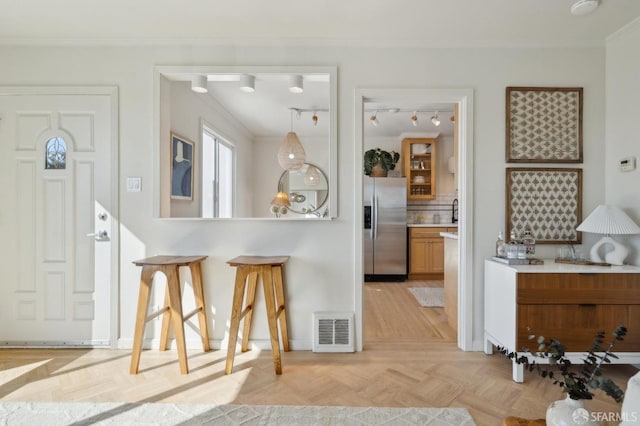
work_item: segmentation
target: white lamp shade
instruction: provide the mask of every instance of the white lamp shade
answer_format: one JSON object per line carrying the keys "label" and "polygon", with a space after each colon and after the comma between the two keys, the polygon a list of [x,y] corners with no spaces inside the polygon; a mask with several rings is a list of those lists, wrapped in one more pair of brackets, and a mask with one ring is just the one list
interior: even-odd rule
{"label": "white lamp shade", "polygon": [[240,87],[239,85],[240,90],[244,92],[251,93],[255,91],[255,76],[246,74],[241,74],[240,77]]}
{"label": "white lamp shade", "polygon": [[192,87],[191,85],[192,91],[193,91],[197,93],[206,93],[208,92],[207,83],[207,76],[205,75],[196,75],[192,77]]}
{"label": "white lamp shade", "polygon": [[302,93],[303,91],[303,77],[300,75],[291,75],[290,78],[289,90],[293,93]]}
{"label": "white lamp shade", "polygon": [[303,166],[306,160],[306,156],[305,151],[295,132],[289,132],[286,136],[284,142],[280,147],[278,153],[278,162],[281,167],[286,170],[298,170]]}
{"label": "white lamp shade", "polygon": [[608,205],[599,205],[576,229],[581,231],[598,234],[611,235],[619,235],[640,234],[640,227],[625,213],[620,209],[614,206]]}

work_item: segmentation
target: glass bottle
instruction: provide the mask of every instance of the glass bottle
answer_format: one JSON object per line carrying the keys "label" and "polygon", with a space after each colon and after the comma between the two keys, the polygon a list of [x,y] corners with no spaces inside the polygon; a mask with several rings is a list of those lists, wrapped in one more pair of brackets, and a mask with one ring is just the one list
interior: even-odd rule
{"label": "glass bottle", "polygon": [[523,241],[525,247],[526,257],[529,258],[533,258],[535,255],[535,246],[536,242],[532,235],[530,230],[525,230]]}
{"label": "glass bottle", "polygon": [[496,243],[496,253],[495,255],[499,257],[506,257],[506,250],[505,245],[504,236],[502,231],[499,231],[498,237]]}
{"label": "glass bottle", "polygon": [[518,244],[516,238],[516,234],[515,230],[511,230],[510,235],[510,239],[508,243],[507,244],[507,258],[510,259],[516,259],[518,255]]}
{"label": "glass bottle", "polygon": [[526,248],[524,242],[524,240],[520,240],[517,245],[517,258],[520,259],[526,259],[527,257],[526,252]]}

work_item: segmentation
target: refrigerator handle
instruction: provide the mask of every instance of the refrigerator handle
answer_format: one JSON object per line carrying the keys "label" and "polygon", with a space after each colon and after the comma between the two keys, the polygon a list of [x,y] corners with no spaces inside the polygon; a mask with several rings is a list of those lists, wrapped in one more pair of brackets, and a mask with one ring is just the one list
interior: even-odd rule
{"label": "refrigerator handle", "polygon": [[378,208],[378,198],[374,190],[374,194],[372,197],[372,223],[371,230],[372,240],[376,240],[377,238],[377,230]]}

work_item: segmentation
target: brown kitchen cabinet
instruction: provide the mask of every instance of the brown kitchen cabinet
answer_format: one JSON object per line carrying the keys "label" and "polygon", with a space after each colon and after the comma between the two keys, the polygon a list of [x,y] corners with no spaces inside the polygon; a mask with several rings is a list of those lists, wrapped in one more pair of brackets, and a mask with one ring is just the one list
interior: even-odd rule
{"label": "brown kitchen cabinet", "polygon": [[443,232],[455,232],[458,228],[446,227],[411,227],[409,234],[409,279],[444,279],[444,240],[440,233]]}
{"label": "brown kitchen cabinet", "polygon": [[[493,345],[504,347],[510,351],[521,351],[525,346],[535,351],[534,343],[527,338],[531,334],[557,339],[566,347],[567,355],[576,358],[582,357],[590,347],[597,331],[604,331],[609,338],[618,325],[626,325],[629,329],[624,341],[616,343],[615,351],[618,358],[611,362],[637,364],[640,360],[640,330],[633,325],[640,323],[640,268],[632,266],[612,267],[557,264],[552,260],[544,260],[544,265],[507,265],[489,259],[485,263],[485,353],[493,352]],[[523,382],[523,365],[513,364],[513,380]]]}
{"label": "brown kitchen cabinet", "polygon": [[402,147],[403,169],[407,184],[407,200],[415,201],[426,200],[432,200],[436,198],[436,138],[405,138],[402,142]]}

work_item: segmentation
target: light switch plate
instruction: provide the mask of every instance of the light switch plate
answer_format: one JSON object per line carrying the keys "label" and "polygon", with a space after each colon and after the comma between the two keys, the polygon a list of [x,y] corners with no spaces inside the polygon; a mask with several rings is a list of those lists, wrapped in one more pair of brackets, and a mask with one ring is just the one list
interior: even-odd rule
{"label": "light switch plate", "polygon": [[636,167],[636,158],[632,156],[628,157],[626,157],[620,160],[619,167],[622,172],[626,172],[634,170]]}
{"label": "light switch plate", "polygon": [[126,180],[127,186],[127,192],[141,192],[141,177],[127,177],[127,182]]}

